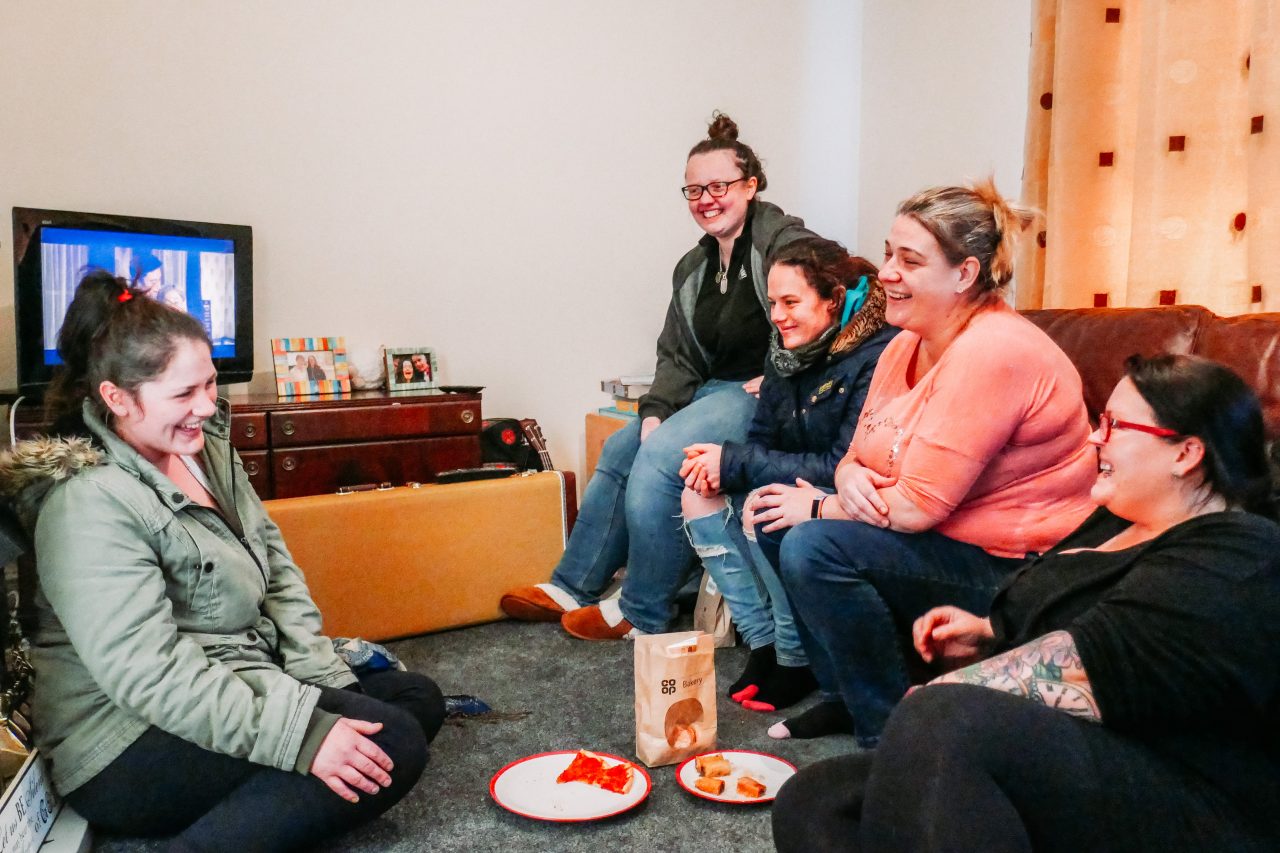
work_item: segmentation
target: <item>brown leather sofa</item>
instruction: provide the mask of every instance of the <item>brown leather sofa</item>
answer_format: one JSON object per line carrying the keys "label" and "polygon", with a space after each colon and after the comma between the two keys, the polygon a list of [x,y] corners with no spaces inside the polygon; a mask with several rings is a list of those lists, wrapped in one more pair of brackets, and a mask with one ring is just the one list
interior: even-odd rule
{"label": "brown leather sofa", "polygon": [[1254,387],[1263,404],[1268,440],[1280,439],[1280,313],[1264,313],[1223,318],[1198,305],[1153,308],[1077,309],[1048,309],[1024,311],[1024,315],[1042,329],[1066,352],[1081,374],[1088,413],[1095,421],[1123,372],[1123,361],[1131,354],[1153,355],[1161,352],[1192,353],[1214,359],[1232,368]]}

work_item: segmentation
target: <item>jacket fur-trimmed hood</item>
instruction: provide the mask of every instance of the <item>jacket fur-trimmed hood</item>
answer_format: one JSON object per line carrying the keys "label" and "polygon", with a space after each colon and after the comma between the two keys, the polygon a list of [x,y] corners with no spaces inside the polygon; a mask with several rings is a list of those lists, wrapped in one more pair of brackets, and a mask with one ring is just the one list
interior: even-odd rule
{"label": "jacket fur-trimmed hood", "polygon": [[0,456],[0,495],[10,500],[18,499],[34,486],[42,485],[41,494],[49,488],[81,471],[102,464],[105,455],[86,437],[41,437],[20,442]]}

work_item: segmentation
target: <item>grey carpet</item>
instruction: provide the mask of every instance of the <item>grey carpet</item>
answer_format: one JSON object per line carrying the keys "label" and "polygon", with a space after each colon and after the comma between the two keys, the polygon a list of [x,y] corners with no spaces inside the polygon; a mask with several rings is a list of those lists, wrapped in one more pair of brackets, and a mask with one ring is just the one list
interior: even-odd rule
{"label": "grey carpet", "polygon": [[[632,812],[596,823],[552,824],[522,818],[498,807],[489,797],[488,784],[495,771],[517,758],[538,752],[585,748],[634,758],[633,647],[630,642],[592,643],[572,639],[555,624],[530,625],[502,622],[390,643],[409,668],[432,675],[446,693],[474,693],[500,711],[531,711],[525,719],[488,723],[472,720],[460,725],[446,725],[434,743],[432,761],[415,790],[382,818],[330,846],[331,851],[437,851],[441,853],[510,850],[535,851],[772,851],[768,806],[724,806],[695,798],[676,785],[673,766],[649,769],[654,787],[648,800]],[[750,713],[723,696],[723,689],[745,666],[746,649],[734,648],[717,651],[717,675],[720,680],[719,747],[769,751],[799,766],[856,748],[851,736],[839,736],[810,741],[774,741],[766,735],[767,726],[783,715]],[[161,849],[156,842],[100,838],[94,849],[114,853],[137,853]]]}

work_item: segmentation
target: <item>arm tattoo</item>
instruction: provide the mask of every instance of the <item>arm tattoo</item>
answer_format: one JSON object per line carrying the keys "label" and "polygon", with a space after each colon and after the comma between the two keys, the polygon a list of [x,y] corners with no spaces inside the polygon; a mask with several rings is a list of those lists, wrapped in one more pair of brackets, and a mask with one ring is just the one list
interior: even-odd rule
{"label": "arm tattoo", "polygon": [[1101,722],[1101,716],[1074,640],[1066,630],[1060,630],[1045,635],[1017,648],[935,679],[933,683],[960,683],[980,685],[1027,698],[1044,705],[1095,722]]}

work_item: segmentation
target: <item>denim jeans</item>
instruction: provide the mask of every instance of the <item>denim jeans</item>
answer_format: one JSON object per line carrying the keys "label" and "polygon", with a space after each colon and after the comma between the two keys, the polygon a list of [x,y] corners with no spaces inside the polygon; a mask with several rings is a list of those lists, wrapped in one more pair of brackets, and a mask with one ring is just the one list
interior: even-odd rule
{"label": "denim jeans", "polygon": [[594,474],[585,491],[575,527],[551,581],[584,605],[597,601],[619,567],[627,566],[620,605],[625,617],[644,633],[661,633],[667,629],[675,596],[687,577],[693,554],[683,531],[680,498],[684,485],[679,475],[685,447],[698,442],[719,443],[744,440],[757,402],[738,382],[710,380],[697,390],[691,403],[660,424],[642,445],[639,418],[607,439]]}
{"label": "denim jeans", "polygon": [[932,607],[953,604],[977,615],[986,615],[997,585],[1022,561],[995,557],[976,546],[954,540],[932,531],[901,533],[847,520],[814,520],[792,527],[780,538],[757,530],[764,554],[780,558],[781,576],[794,608],[800,635],[825,699],[842,699],[853,718],[858,742],[867,747],[875,744],[889,715],[910,686],[906,656],[913,621]]}
{"label": "denim jeans", "polygon": [[735,625],[751,650],[773,643],[778,662],[786,666],[804,666],[807,661],[783,585],[775,569],[760,551],[753,536],[749,539],[743,532],[740,518],[746,495],[735,495],[722,511],[686,521],[686,529],[690,541],[727,603]]}

